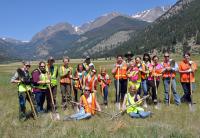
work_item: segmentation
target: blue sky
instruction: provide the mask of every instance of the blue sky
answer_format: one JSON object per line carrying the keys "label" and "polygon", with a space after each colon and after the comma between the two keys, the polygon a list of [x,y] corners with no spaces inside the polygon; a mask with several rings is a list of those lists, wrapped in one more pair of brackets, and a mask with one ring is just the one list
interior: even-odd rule
{"label": "blue sky", "polygon": [[0,19],[1,17],[0,26],[0,37],[8,37],[15,38],[21,40],[31,40],[32,36],[46,27],[50,25],[53,25],[60,22],[67,22],[77,26],[94,19],[99,16],[104,15],[102,14],[113,12],[113,11],[122,13],[130,15],[140,11],[156,7],[157,6],[170,5],[174,4],[177,0],[0,0]]}

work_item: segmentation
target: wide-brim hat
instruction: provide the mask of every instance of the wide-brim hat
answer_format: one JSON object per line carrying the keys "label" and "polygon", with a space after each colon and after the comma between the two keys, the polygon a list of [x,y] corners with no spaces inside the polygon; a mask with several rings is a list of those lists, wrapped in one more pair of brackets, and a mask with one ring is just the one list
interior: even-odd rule
{"label": "wide-brim hat", "polygon": [[130,51],[128,51],[125,55],[126,59],[128,56],[133,57],[134,54]]}

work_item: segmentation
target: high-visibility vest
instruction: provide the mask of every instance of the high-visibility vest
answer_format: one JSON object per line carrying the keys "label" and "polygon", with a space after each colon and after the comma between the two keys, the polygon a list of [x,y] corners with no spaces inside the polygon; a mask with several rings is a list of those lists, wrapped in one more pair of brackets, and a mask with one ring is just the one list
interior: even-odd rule
{"label": "high-visibility vest", "polygon": [[[59,70],[60,74],[60,76],[63,76],[68,74],[68,72],[72,72],[72,68],[70,67],[66,68],[62,65],[60,68],[60,72]],[[65,83],[70,84],[71,82],[71,78],[70,80],[69,76],[65,76],[67,77],[61,77],[60,79],[60,83]]]}
{"label": "high-visibility vest", "polygon": [[[31,90],[31,88],[30,85],[27,85],[23,83],[22,82],[18,83],[18,92],[26,92],[27,90]],[[28,79],[31,78],[29,77],[29,72],[28,71],[26,73],[22,69],[19,69],[17,70],[20,79],[22,76],[21,77],[19,71],[24,74],[24,77],[28,78]],[[27,74],[25,75],[25,74]],[[22,74],[21,75],[22,75]]]}
{"label": "high-visibility vest", "polygon": [[154,80],[154,77],[152,77],[157,75],[159,77],[156,77],[156,80],[159,81],[160,79],[160,75],[162,75],[163,66],[161,64],[157,64],[155,67],[151,64],[149,64],[150,73],[148,79],[149,80]]}
{"label": "high-visibility vest", "polygon": [[[189,73],[180,73],[180,82],[195,82],[195,73],[193,72]],[[191,65],[183,60],[183,61],[180,62],[179,67],[179,71],[185,71],[191,68]],[[197,64],[195,63],[193,63],[193,67],[196,72],[197,69]]]}
{"label": "high-visibility vest", "polygon": [[130,75],[131,75],[129,79],[130,81],[135,82],[141,82],[141,72],[140,72],[138,67],[134,67],[130,69]]}
{"label": "high-visibility vest", "polygon": [[21,92],[26,92],[27,90],[26,89],[26,85],[20,82],[19,84],[18,82],[18,91]]}
{"label": "high-visibility vest", "polygon": [[122,67],[117,69],[115,76],[115,79],[119,79],[117,78],[122,79],[127,79],[127,74],[126,76],[127,69],[127,65],[126,64],[122,64]]}
{"label": "high-visibility vest", "polygon": [[[48,77],[47,73],[40,73],[39,80],[40,81],[45,81],[49,80]],[[38,86],[34,86],[34,88],[40,89],[43,90],[48,89],[48,85],[46,84],[39,84]]]}
{"label": "high-visibility vest", "polygon": [[[142,70],[145,71],[150,72],[149,69],[149,64],[151,63],[147,62],[148,63],[143,62],[142,65]],[[143,80],[148,78],[149,74],[150,73],[145,73],[141,72],[141,77]]]}
{"label": "high-visibility vest", "polygon": [[55,66],[54,67],[53,73],[51,73],[50,68],[47,68],[47,72],[50,74],[51,80],[51,84],[52,86],[56,86],[57,84],[57,76],[58,68],[59,67]]}
{"label": "high-visibility vest", "polygon": [[[127,113],[132,113],[130,112],[138,113],[138,111],[144,111],[144,109],[140,107],[137,107],[136,103],[134,99],[135,99],[135,96],[131,96],[130,93],[127,93],[126,103],[126,107],[129,107],[127,109]],[[130,106],[131,105],[133,106]]]}
{"label": "high-visibility vest", "polygon": [[91,92],[94,88],[96,91],[96,78],[95,80],[96,76],[95,75],[91,77],[91,76],[92,75],[88,74],[85,79],[85,86],[89,87],[89,88]]}
{"label": "high-visibility vest", "polygon": [[[111,81],[108,74],[105,74],[104,76],[100,74],[98,74],[98,83],[99,81],[102,88],[103,88],[108,85],[110,85]],[[104,83],[101,79],[102,78],[107,84]]]}
{"label": "high-visibility vest", "polygon": [[95,94],[93,93],[91,93],[92,97],[92,102],[90,107],[88,103],[88,102],[84,94],[83,96],[82,94],[81,99],[82,99],[84,108],[86,113],[91,113],[93,116],[95,113],[96,105],[96,101]]}
{"label": "high-visibility vest", "polygon": [[[164,77],[162,78],[170,78],[170,77],[174,78],[176,75],[175,71],[171,72],[173,71],[164,71],[162,76]],[[164,68],[170,67],[170,62],[166,63],[167,62],[163,62],[163,64],[162,64]]]}

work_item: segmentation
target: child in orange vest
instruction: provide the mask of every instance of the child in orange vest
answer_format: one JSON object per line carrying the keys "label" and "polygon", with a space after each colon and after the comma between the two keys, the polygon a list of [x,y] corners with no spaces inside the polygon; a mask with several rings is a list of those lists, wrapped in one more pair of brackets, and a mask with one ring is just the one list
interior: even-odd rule
{"label": "child in orange vest", "polygon": [[106,73],[106,69],[104,68],[102,69],[100,74],[98,74],[98,82],[100,82],[101,95],[103,96],[104,100],[104,104],[107,108],[108,102],[107,98],[108,96],[108,86],[110,85],[111,81],[108,74]]}

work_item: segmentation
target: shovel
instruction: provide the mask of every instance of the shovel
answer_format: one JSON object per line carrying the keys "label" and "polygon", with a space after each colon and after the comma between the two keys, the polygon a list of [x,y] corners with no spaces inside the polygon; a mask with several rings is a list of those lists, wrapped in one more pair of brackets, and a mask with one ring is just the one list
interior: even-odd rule
{"label": "shovel", "polygon": [[49,90],[52,103],[52,108],[53,112],[51,114],[51,119],[55,121],[60,120],[60,116],[59,113],[56,112],[54,101],[52,92],[50,84],[48,84],[48,86]]}
{"label": "shovel", "polygon": [[26,92],[28,96],[29,100],[29,102],[31,106],[32,112],[33,110],[34,119],[37,119],[38,116],[37,116],[35,108],[34,109],[33,103],[28,90],[26,88]]}
{"label": "shovel", "polygon": [[191,103],[189,103],[189,108],[190,112],[194,112],[195,110],[193,103],[193,97],[192,96],[193,92],[191,91],[193,91],[192,86],[191,76],[191,72],[189,73],[190,87],[190,95]]}

